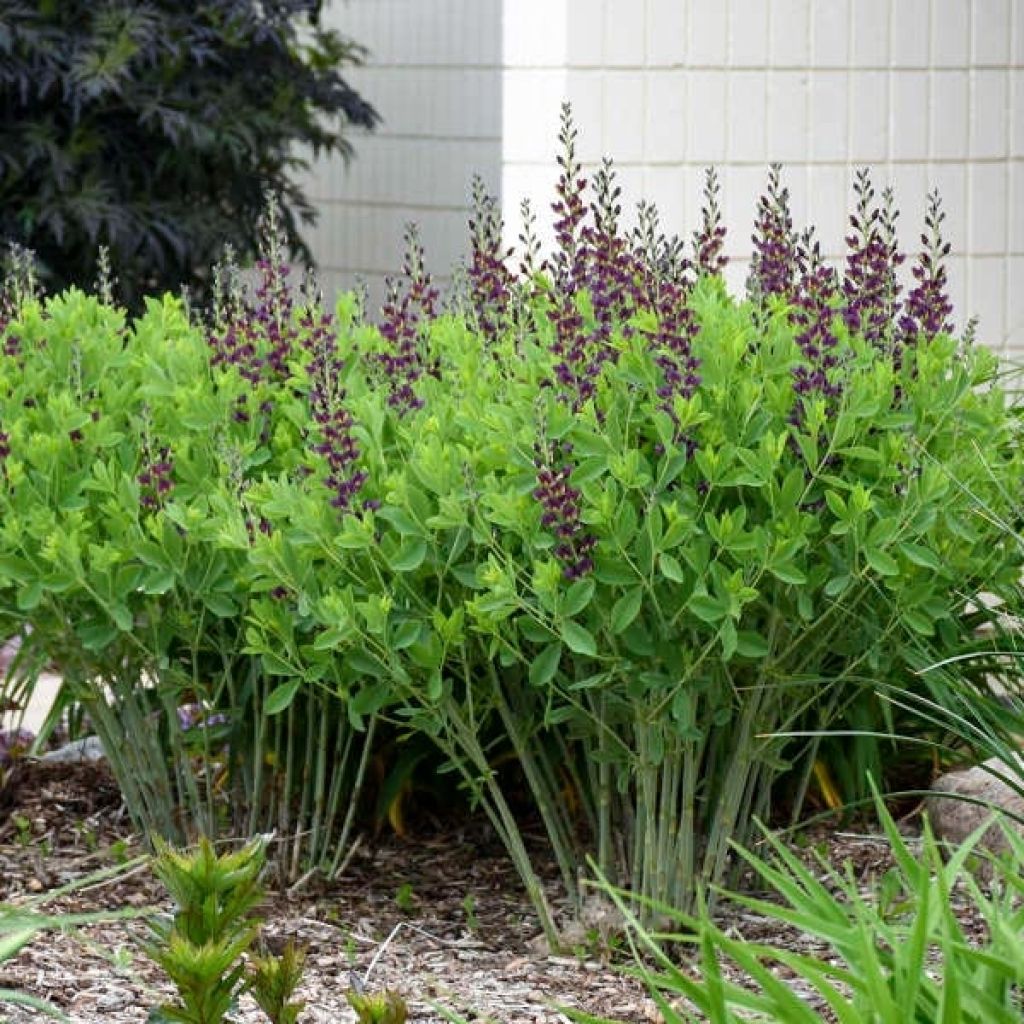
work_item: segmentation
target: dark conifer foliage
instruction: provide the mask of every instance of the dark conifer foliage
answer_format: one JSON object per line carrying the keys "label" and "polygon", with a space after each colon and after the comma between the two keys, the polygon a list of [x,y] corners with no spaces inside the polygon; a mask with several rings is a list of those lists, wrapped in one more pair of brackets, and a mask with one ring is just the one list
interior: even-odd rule
{"label": "dark conifer foliage", "polygon": [[269,191],[282,199],[286,238],[297,256],[308,257],[297,222],[312,223],[315,213],[295,179],[309,153],[350,153],[350,128],[373,128],[379,115],[346,81],[341,71],[362,59],[361,48],[320,24],[320,0],[0,0],[0,237],[34,250],[47,289],[94,284],[99,246],[106,246],[117,272],[118,297],[135,307],[143,294],[186,285],[204,294],[209,270],[228,242],[241,257],[256,253],[259,221]]}

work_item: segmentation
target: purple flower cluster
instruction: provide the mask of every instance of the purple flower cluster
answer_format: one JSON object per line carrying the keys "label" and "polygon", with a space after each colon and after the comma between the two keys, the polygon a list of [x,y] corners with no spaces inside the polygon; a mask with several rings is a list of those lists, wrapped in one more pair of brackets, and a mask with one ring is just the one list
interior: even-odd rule
{"label": "purple flower cluster", "polygon": [[343,366],[330,316],[325,314],[315,318],[311,310],[307,310],[300,321],[304,334],[304,344],[311,357],[307,367],[310,383],[308,398],[313,419],[317,426],[319,437],[312,449],[325,460],[327,467],[325,483],[332,495],[330,505],[340,511],[349,510],[355,497],[366,481],[367,473],[356,467],[360,457],[358,444],[353,434],[354,418],[345,406],[346,392],[341,385]]}
{"label": "purple flower cluster", "polygon": [[921,236],[922,250],[912,271],[916,283],[908,294],[904,307],[905,312],[900,321],[900,327],[905,343],[912,343],[922,336],[930,338],[953,329],[949,318],[953,310],[947,291],[947,277],[944,261],[951,251],[950,243],[943,241],[941,226],[945,216],[938,191],[929,193],[925,219],[925,231]]}
{"label": "purple flower cluster", "polygon": [[595,324],[588,329],[578,308],[573,290],[560,291],[555,317],[554,372],[564,399],[578,410],[594,395],[598,378],[605,363],[615,358],[617,353],[611,342],[613,330],[620,325],[625,333],[630,329],[623,325],[641,298],[642,270],[634,252],[619,231],[621,188],[617,185],[610,161],[605,160],[595,177],[595,201],[592,206],[593,225],[581,228],[573,237],[573,251],[560,250],[559,258],[564,265],[573,264],[572,273],[564,280],[571,286],[585,288],[591,299]]}
{"label": "purple flower cluster", "polygon": [[491,338],[496,334],[508,308],[513,280],[506,263],[514,250],[502,250],[502,236],[503,226],[495,197],[487,195],[482,179],[474,175],[472,188],[473,214],[469,222],[471,238],[471,256],[468,272],[472,302],[481,330]]}
{"label": "purple flower cluster", "polygon": [[554,453],[550,447],[538,443],[535,447],[535,462],[537,486],[532,494],[542,507],[541,525],[553,533],[556,540],[554,555],[562,565],[564,577],[572,582],[594,570],[592,554],[597,540],[584,529],[581,519],[581,492],[570,484],[572,466],[570,462],[571,446],[563,443]]}
{"label": "purple flower cluster", "polygon": [[617,184],[611,160],[605,159],[594,177],[595,199],[591,207],[594,225],[583,229],[582,236],[585,246],[585,261],[584,282],[590,292],[598,328],[597,345],[611,358],[607,345],[613,326],[625,320],[640,299],[640,270],[633,251],[619,231],[621,187]]}
{"label": "purple flower cluster", "polygon": [[781,166],[773,163],[770,167],[766,192],[759,197],[752,241],[754,245],[748,289],[753,298],[763,302],[774,295],[788,301],[792,297],[795,281],[797,238],[794,232],[789,205],[789,189],[781,185]]}
{"label": "purple flower cluster", "polygon": [[683,284],[671,280],[663,283],[655,299],[654,308],[658,318],[658,328],[652,339],[655,361],[663,374],[663,381],[657,390],[660,406],[676,422],[674,403],[677,397],[686,399],[693,396],[700,384],[700,362],[693,353],[692,344],[700,329],[689,303],[689,289]]}
{"label": "purple flower cluster", "polygon": [[904,258],[898,249],[895,223],[897,214],[894,208],[891,189],[884,190],[882,206],[875,203],[875,191],[867,169],[861,169],[856,174],[854,189],[857,200],[855,213],[850,217],[851,234],[846,237],[848,251],[842,289],[844,300],[844,317],[847,327],[881,349],[892,343],[892,332],[900,288],[897,279],[897,270]]}
{"label": "purple flower cluster", "polygon": [[578,287],[582,277],[584,255],[583,250],[582,227],[586,212],[584,197],[586,181],[575,153],[577,131],[573,123],[570,103],[563,103],[561,111],[561,124],[559,138],[561,149],[557,162],[561,171],[556,187],[556,201],[551,205],[556,218],[554,225],[556,248],[553,264],[555,283],[562,294],[571,294]]}
{"label": "purple flower cluster", "polygon": [[[212,351],[211,366],[234,366],[242,378],[255,387],[264,381],[282,381],[289,375],[288,361],[294,352],[298,341],[298,331],[293,318],[294,306],[289,280],[290,268],[283,257],[278,207],[271,202],[264,221],[264,240],[256,267],[257,277],[255,294],[251,300],[242,292],[236,268],[230,264],[230,256],[215,272],[215,324],[207,338]],[[237,422],[246,423],[251,419],[250,395],[244,394],[239,397],[234,413]],[[266,432],[271,406],[265,399],[258,409]]]}
{"label": "purple flower cluster", "polygon": [[401,293],[396,282],[389,281],[388,294],[383,307],[380,331],[389,348],[379,356],[378,362],[384,373],[389,391],[389,404],[402,413],[420,408],[424,402],[416,395],[415,385],[427,368],[420,338],[420,325],[434,316],[439,294],[425,268],[423,250],[415,226],[409,225],[405,233],[406,253],[403,266],[406,287]]}
{"label": "purple flower cluster", "polygon": [[694,262],[698,274],[720,276],[728,262],[728,258],[724,254],[724,245],[726,229],[722,221],[719,203],[720,188],[716,170],[712,167],[708,167],[705,172],[705,180],[701,218],[701,228],[693,234]]}
{"label": "purple flower cluster", "polygon": [[152,511],[163,505],[173,488],[173,464],[170,457],[170,449],[166,446],[161,446],[154,457],[146,445],[148,462],[137,477],[141,489],[140,502],[143,508]]}
{"label": "purple flower cluster", "polygon": [[831,379],[831,373],[839,363],[836,351],[838,339],[834,331],[834,320],[840,292],[837,272],[822,259],[819,243],[809,229],[801,238],[798,246],[797,261],[800,275],[791,318],[797,330],[795,339],[806,361],[793,370],[794,389],[799,396],[819,394],[832,399],[840,394],[840,387]]}
{"label": "purple flower cluster", "polygon": [[181,705],[176,708],[176,715],[179,727],[183,733],[198,728],[211,728],[228,723],[228,716],[220,712],[212,712],[203,704],[193,702]]}

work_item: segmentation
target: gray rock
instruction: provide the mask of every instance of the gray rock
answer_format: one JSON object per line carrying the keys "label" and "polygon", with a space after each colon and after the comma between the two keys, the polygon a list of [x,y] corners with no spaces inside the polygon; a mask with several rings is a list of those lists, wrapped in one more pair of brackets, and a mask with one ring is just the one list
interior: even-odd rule
{"label": "gray rock", "polygon": [[[953,845],[959,845],[996,813],[998,822],[1024,835],[1024,796],[996,774],[1012,781],[1024,792],[1024,753],[1009,764],[996,756],[968,769],[947,773],[932,783],[932,793],[926,798],[925,807],[936,837]],[[993,852],[1006,852],[1008,844],[999,823],[994,823],[983,836],[979,845]]]}
{"label": "gray rock", "polygon": [[68,743],[56,750],[47,752],[40,757],[40,761],[61,763],[87,761],[92,762],[104,760],[106,756],[100,740],[95,736],[89,736]]}

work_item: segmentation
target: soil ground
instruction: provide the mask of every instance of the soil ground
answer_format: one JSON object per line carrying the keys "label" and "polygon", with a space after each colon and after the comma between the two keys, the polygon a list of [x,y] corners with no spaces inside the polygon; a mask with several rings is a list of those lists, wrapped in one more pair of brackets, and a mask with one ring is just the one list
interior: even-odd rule
{"label": "soil ground", "polygon": [[[266,917],[271,946],[293,937],[308,950],[303,996],[307,1001],[306,1024],[344,1024],[355,1019],[344,997],[353,973],[363,975],[371,965],[368,988],[392,988],[407,998],[411,1022],[442,1022],[438,1003],[468,1020],[518,1023],[568,1021],[558,1007],[569,1006],[631,1024],[662,1019],[640,983],[620,972],[627,958],[596,935],[582,936],[574,956],[550,956],[543,949],[528,903],[500,846],[481,824],[466,822],[447,825],[436,834],[366,842],[337,883],[276,894],[268,903]],[[22,761],[0,789],[0,902],[21,902],[136,854],[141,850],[126,821],[118,788],[102,764],[52,764]],[[142,920],[93,925],[72,933],[50,932],[40,935],[14,959],[0,962],[0,988],[14,988],[51,1001],[77,1023],[144,1024],[150,1008],[172,995],[157,970],[138,950],[147,930]],[[166,912],[170,907],[145,865],[128,875],[47,903],[47,913],[156,907]],[[831,834],[826,838],[832,862],[851,861],[854,871],[865,880],[890,866],[887,847],[878,837]],[[736,909],[725,912],[728,929],[756,941],[779,941],[805,952],[826,953],[775,924]],[[29,1024],[42,1020],[40,1013],[0,1003],[0,1023]],[[255,1006],[244,1001],[235,1020],[244,1024],[263,1019]],[[560,897],[552,873],[549,896],[557,911]]]}

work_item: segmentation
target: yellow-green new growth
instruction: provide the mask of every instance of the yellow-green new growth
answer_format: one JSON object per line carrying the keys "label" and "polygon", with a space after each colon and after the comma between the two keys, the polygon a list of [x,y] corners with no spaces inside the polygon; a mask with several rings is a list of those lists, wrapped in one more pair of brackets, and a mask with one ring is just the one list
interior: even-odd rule
{"label": "yellow-green new growth", "polygon": [[359,1024],[405,1024],[408,1018],[408,1008],[404,999],[397,993],[391,990],[385,990],[373,993],[361,992],[349,988],[346,992],[346,999],[355,1011]]}

